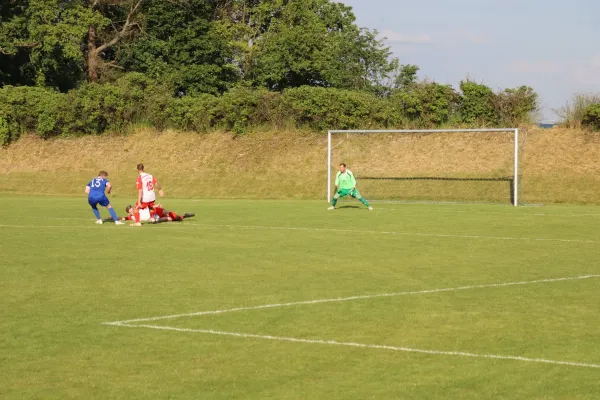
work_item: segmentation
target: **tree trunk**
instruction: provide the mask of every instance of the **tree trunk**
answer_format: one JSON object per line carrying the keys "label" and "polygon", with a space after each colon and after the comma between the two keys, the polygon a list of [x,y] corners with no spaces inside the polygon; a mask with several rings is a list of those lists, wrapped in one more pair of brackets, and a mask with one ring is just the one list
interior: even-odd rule
{"label": "tree trunk", "polygon": [[88,79],[89,82],[98,82],[99,59],[96,43],[96,28],[90,25],[88,33],[87,56],[86,63]]}

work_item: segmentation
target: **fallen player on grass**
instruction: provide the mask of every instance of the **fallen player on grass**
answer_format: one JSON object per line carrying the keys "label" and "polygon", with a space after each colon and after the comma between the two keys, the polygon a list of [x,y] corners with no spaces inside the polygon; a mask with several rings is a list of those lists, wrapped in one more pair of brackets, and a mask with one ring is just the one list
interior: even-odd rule
{"label": "fallen player on grass", "polygon": [[181,216],[174,212],[166,210],[160,204],[153,207],[139,208],[129,205],[128,205],[125,210],[128,216],[123,218],[123,220],[134,221],[136,222],[131,226],[141,226],[141,222],[159,223],[170,222],[179,222],[196,215],[193,213],[186,213],[182,216]]}

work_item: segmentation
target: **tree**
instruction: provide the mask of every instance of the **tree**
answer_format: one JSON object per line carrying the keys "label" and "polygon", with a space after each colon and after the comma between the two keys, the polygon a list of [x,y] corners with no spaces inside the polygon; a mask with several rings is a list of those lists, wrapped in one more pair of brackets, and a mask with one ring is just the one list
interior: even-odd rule
{"label": "tree", "polygon": [[7,56],[17,56],[20,51],[27,50],[29,57],[29,62],[35,70],[36,76],[35,80],[38,85],[51,85],[56,82],[50,77],[63,73],[59,70],[79,71],[85,70],[88,80],[93,82],[98,80],[101,69],[114,64],[111,60],[106,60],[108,50],[133,34],[139,27],[139,9],[146,0],[31,0],[21,1],[11,0],[0,9],[3,20],[0,36],[0,52]]}
{"label": "tree", "polygon": [[34,67],[30,60],[31,48],[37,46],[37,43],[29,41],[27,30],[27,12],[29,8],[29,1],[8,0],[4,2],[0,2],[0,87],[6,85],[34,85],[36,80],[36,72]]}
{"label": "tree", "polygon": [[152,78],[170,82],[175,93],[190,94],[206,93],[215,94],[222,93],[239,80],[239,71],[233,60],[233,49],[227,37],[228,33],[222,25],[213,21],[215,7],[204,0],[188,0],[184,3],[175,3],[167,1],[149,1],[143,5],[141,12],[144,17],[141,33],[134,40],[120,46],[115,55],[116,64],[128,71],[142,72]]}
{"label": "tree", "polygon": [[241,77],[249,83],[252,69],[255,63],[255,59],[260,47],[260,40],[268,30],[272,22],[280,18],[284,8],[290,0],[216,0],[214,6],[214,20],[226,35],[232,47],[234,65],[238,66]]}
{"label": "tree", "polygon": [[398,74],[395,79],[394,86],[395,88],[403,90],[407,90],[417,82],[418,76],[418,71],[421,69],[417,66],[408,64],[406,65],[402,65],[400,66]]}
{"label": "tree", "polygon": [[509,88],[499,92],[493,97],[493,104],[501,124],[512,127],[524,122],[530,122],[532,114],[538,110],[538,94],[530,87],[526,86],[522,86],[515,89]]}
{"label": "tree", "polygon": [[229,30],[236,48],[236,62],[240,67],[244,80],[250,84],[276,90],[305,85],[357,89],[367,89],[378,83],[394,69],[395,63],[390,59],[391,51],[377,39],[376,32],[358,28],[351,8],[339,3],[326,0],[303,0],[233,1],[218,9],[219,18]]}
{"label": "tree", "polygon": [[85,55],[87,76],[89,81],[94,82],[98,81],[100,69],[107,66],[115,66],[114,60],[103,66],[105,52],[125,39],[132,36],[140,27],[140,9],[142,4],[148,0],[84,0],[84,5],[91,9],[94,15],[98,17],[96,20],[90,22],[87,32],[87,47]]}

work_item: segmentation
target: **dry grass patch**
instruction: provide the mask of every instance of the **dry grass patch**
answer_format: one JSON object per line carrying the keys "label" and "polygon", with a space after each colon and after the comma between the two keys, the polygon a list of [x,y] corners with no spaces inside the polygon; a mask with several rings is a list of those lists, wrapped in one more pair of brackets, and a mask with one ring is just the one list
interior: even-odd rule
{"label": "dry grass patch", "polygon": [[[141,162],[162,181],[170,197],[229,198],[287,198],[308,199],[323,198],[326,188],[326,138],[323,134],[292,131],[256,133],[238,136],[222,132],[202,135],[169,131],[160,133],[150,129],[141,129],[129,136],[102,136],[44,141],[28,135],[12,146],[0,150],[0,190],[4,193],[79,194],[87,181],[102,168],[108,170],[117,196],[134,197],[135,164]],[[451,134],[334,136],[333,169],[338,162],[346,161],[358,176],[405,177],[501,178],[512,176],[512,136],[508,134],[465,134]],[[550,130],[533,128],[521,130],[522,201],[532,203],[570,202],[577,203],[599,203],[600,193],[600,138],[580,130],[555,128]],[[389,183],[364,181],[360,184],[367,197],[387,196],[418,200],[483,200],[509,202],[509,182],[435,181],[402,181]]]}

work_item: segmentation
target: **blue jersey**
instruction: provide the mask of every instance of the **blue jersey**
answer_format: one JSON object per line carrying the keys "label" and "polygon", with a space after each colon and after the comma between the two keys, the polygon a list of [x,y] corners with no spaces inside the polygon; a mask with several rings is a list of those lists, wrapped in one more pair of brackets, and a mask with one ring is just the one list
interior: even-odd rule
{"label": "blue jersey", "polygon": [[106,187],[109,182],[108,180],[100,176],[92,179],[87,185],[90,189],[89,198],[101,198],[105,197],[105,191]]}

